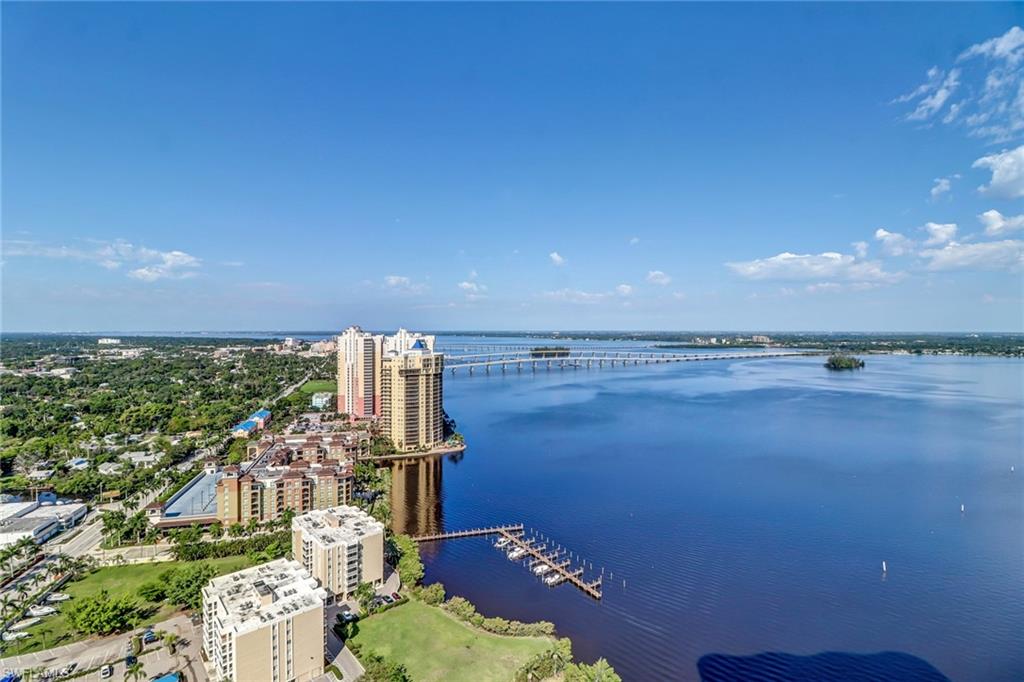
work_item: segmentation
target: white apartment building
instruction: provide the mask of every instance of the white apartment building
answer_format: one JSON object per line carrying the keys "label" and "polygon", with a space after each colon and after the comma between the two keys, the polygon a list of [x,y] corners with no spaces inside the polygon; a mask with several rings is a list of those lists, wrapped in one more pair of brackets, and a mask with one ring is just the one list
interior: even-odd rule
{"label": "white apartment building", "polygon": [[325,632],[326,626],[324,607],[325,592],[298,562],[281,559],[212,579],[203,590],[203,647],[205,655],[215,668],[215,679],[236,682],[310,682],[324,673]]}
{"label": "white apartment building", "polygon": [[366,582],[378,587],[384,584],[384,526],[368,514],[355,507],[340,506],[328,509],[311,511],[294,518],[292,522],[292,554],[318,581],[327,592],[329,603],[350,598],[361,583]]}

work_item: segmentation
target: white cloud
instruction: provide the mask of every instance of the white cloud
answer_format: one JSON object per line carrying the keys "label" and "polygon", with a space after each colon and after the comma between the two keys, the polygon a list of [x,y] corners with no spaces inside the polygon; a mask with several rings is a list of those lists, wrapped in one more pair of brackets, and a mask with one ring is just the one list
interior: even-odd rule
{"label": "white cloud", "polygon": [[835,292],[842,289],[842,285],[835,282],[821,282],[815,284],[807,285],[804,290],[808,293],[814,293]]}
{"label": "white cloud", "polygon": [[930,196],[932,201],[937,201],[944,194],[948,193],[951,189],[952,181],[960,178],[960,174],[955,174],[945,177],[935,178],[933,187],[930,190]]}
{"label": "white cloud", "polygon": [[422,283],[414,283],[410,277],[399,275],[388,275],[384,277],[384,284],[387,290],[397,293],[416,295],[425,292],[428,287]]}
{"label": "white cloud", "polygon": [[956,61],[957,66],[948,70],[935,66],[928,70],[925,82],[910,92],[894,100],[894,103],[913,104],[915,108],[904,116],[905,120],[929,123],[940,118],[943,124],[963,126],[970,136],[988,139],[994,142],[1006,142],[1019,137],[1024,131],[1024,74],[1021,67],[1024,60],[1024,30],[1014,25],[1004,34],[970,46],[959,55]]}
{"label": "white cloud", "polygon": [[978,217],[985,227],[985,234],[989,236],[1000,236],[1017,230],[1024,229],[1024,214],[1013,216],[1005,216],[997,210],[993,209],[980,214]]}
{"label": "white cloud", "polygon": [[1024,145],[1016,148],[985,156],[977,160],[972,164],[972,168],[985,168],[991,171],[992,175],[989,185],[983,185],[978,188],[979,192],[988,195],[1013,199],[1018,199],[1024,197]]}
{"label": "white cloud", "polygon": [[874,235],[875,239],[881,242],[883,250],[887,255],[894,256],[899,256],[907,254],[911,252],[913,248],[913,242],[900,233],[890,232],[882,228],[878,228]]}
{"label": "white cloud", "polygon": [[836,280],[893,282],[900,278],[902,274],[886,272],[878,261],[870,261],[860,260],[851,255],[829,252],[818,254],[796,254],[785,252],[772,257],[742,262],[731,262],[725,264],[739,275],[752,280]]}
{"label": "white cloud", "polygon": [[858,241],[851,244],[854,248],[856,257],[861,259],[866,258],[869,246],[866,241]]}
{"label": "white cloud", "polygon": [[472,292],[477,292],[486,291],[486,286],[484,286],[472,281],[461,281],[457,286],[461,289],[465,291]]}
{"label": "white cloud", "polygon": [[619,284],[616,288],[616,292],[620,295],[624,296],[628,296],[633,293],[634,289],[631,285],[625,284]]}
{"label": "white cloud", "polygon": [[556,251],[554,251],[549,254],[550,261],[556,266],[562,266],[568,261]]}
{"label": "white cloud", "polygon": [[[961,71],[957,69],[951,69],[948,73],[941,71],[929,71],[930,76],[934,72],[934,76],[925,84],[927,89],[919,95],[920,99],[915,109],[906,116],[907,121],[925,121],[940,110],[960,85],[959,78]],[[902,97],[900,101],[908,101]]]}
{"label": "white cloud", "polygon": [[959,55],[958,61],[962,61],[975,56],[982,56],[994,59],[1003,59],[1013,65],[1024,59],[1024,30],[1014,25],[1005,34],[971,46]]}
{"label": "white cloud", "polygon": [[634,246],[638,244],[640,242],[640,238],[635,236],[634,236],[628,242],[630,246]]}
{"label": "white cloud", "polygon": [[988,270],[1019,269],[1024,263],[1024,241],[1014,240],[965,244],[952,242],[939,249],[923,250],[920,255],[928,260],[927,269],[935,271],[961,269]]}
{"label": "white cloud", "polygon": [[608,299],[609,295],[605,293],[589,292],[567,288],[558,290],[545,292],[541,295],[546,299],[564,302],[584,304],[594,304],[599,303]]}
{"label": "white cloud", "polygon": [[674,299],[679,300],[684,300],[687,298],[687,294],[685,292],[677,291],[672,293],[672,295]]}
{"label": "white cloud", "polygon": [[666,286],[671,283],[672,280],[670,276],[659,270],[653,270],[648,272],[645,280],[649,283],[661,286]]}
{"label": "white cloud", "polygon": [[2,243],[3,256],[8,257],[33,257],[75,260],[92,263],[109,270],[119,269],[123,265],[136,266],[125,274],[132,278],[144,281],[155,281],[161,279],[182,279],[194,276],[201,263],[201,259],[179,250],[161,251],[142,246],[136,246],[124,239],[110,241],[89,241],[90,246],[53,246],[25,240],[7,240]]}
{"label": "white cloud", "polygon": [[928,222],[921,228],[929,234],[924,244],[929,246],[942,244],[952,241],[955,237],[957,230],[957,225],[952,223],[950,224],[941,224],[932,222]]}
{"label": "white cloud", "polygon": [[200,260],[184,252],[178,251],[169,252],[152,252],[149,258],[158,258],[159,262],[132,270],[127,273],[129,277],[149,282],[161,279],[180,279],[195,276],[194,268],[199,267]]}

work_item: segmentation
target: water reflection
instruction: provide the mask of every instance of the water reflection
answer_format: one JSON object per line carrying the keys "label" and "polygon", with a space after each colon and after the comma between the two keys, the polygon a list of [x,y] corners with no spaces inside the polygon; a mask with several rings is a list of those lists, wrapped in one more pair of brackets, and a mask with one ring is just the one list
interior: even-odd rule
{"label": "water reflection", "polygon": [[427,459],[419,460],[402,460],[393,462],[391,466],[392,482],[391,502],[392,516],[392,530],[396,533],[412,535],[423,535],[443,531],[443,516],[441,500],[441,491],[443,464],[441,455]]}
{"label": "water reflection", "polygon": [[929,663],[915,656],[901,652],[884,652],[872,654],[858,654],[842,652],[826,652],[808,656],[802,656],[777,652],[767,652],[750,656],[735,656],[712,654],[701,657],[698,666],[701,682],[817,682],[823,680],[836,680],[876,682],[913,680],[923,682],[949,682],[948,678]]}

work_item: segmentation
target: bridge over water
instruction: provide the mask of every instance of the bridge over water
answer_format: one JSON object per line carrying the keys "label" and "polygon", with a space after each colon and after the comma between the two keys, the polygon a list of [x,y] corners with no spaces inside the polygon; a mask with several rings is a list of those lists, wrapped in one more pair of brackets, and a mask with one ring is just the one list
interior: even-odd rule
{"label": "bridge over water", "polygon": [[511,370],[520,371],[527,370],[574,369],[611,366],[663,364],[720,360],[761,359],[799,357],[821,355],[822,351],[798,351],[794,350],[725,352],[690,354],[636,350],[596,349],[575,349],[514,350],[486,353],[479,353],[445,356],[445,366],[453,375],[460,369],[465,369],[471,376],[477,368],[488,374],[493,368],[505,372]]}

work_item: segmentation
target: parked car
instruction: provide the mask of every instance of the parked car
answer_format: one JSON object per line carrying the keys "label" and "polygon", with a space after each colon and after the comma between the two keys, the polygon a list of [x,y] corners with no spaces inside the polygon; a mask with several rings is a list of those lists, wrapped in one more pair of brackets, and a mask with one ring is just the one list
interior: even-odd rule
{"label": "parked car", "polygon": [[113,666],[108,664],[102,667],[100,671],[100,675],[101,679],[107,679],[113,676]]}
{"label": "parked car", "polygon": [[390,595],[395,601],[399,601],[401,599],[400,595],[396,592],[395,592]]}
{"label": "parked car", "polygon": [[154,642],[158,639],[155,633],[151,630],[147,630],[143,636],[143,641],[146,645]]}
{"label": "parked car", "polygon": [[391,597],[387,595],[383,595],[381,598],[384,603],[389,604],[393,603],[395,600]]}
{"label": "parked car", "polygon": [[126,667],[129,667],[137,662],[137,656],[130,654],[125,657],[124,662]]}

